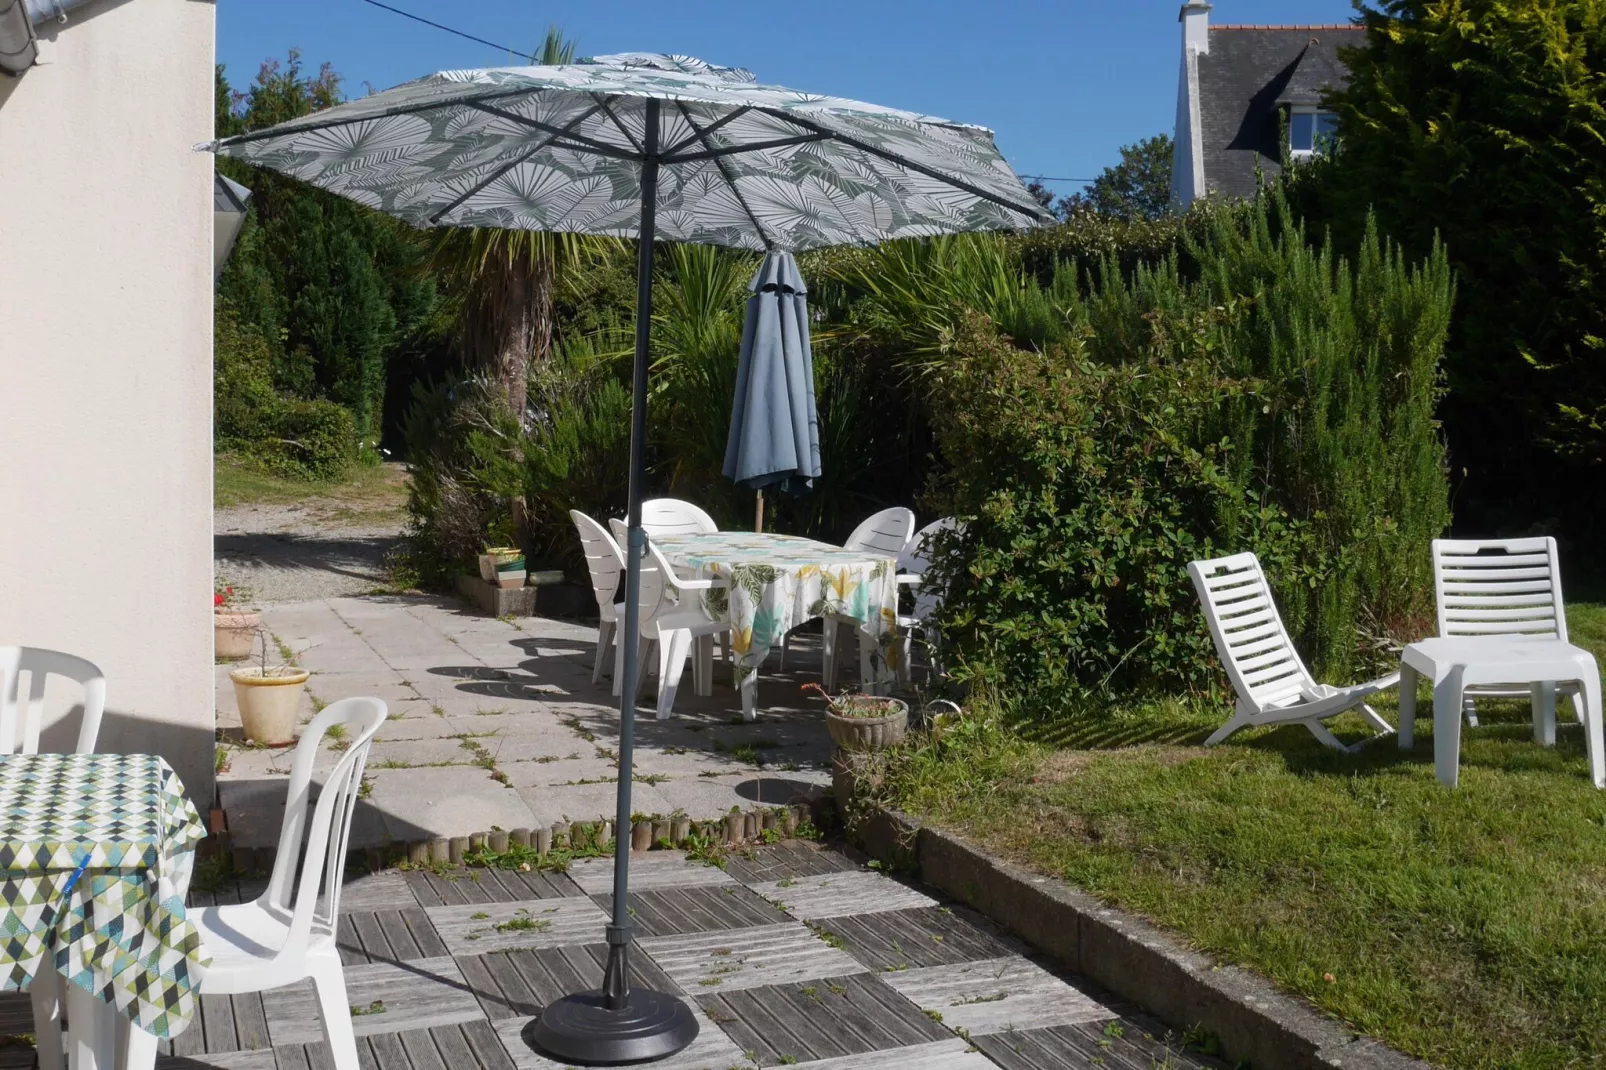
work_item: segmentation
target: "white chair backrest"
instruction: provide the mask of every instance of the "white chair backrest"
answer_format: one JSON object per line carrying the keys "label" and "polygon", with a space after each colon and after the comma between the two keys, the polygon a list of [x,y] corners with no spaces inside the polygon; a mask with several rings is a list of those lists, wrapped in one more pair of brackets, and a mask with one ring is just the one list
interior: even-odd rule
{"label": "white chair backrest", "polygon": [[[945,517],[931,523],[916,532],[898,559],[898,572],[924,576],[930,566],[934,537],[943,532],[957,529],[957,521],[951,517]],[[941,600],[941,592],[921,585],[915,589],[913,617],[923,620],[933,612]]]}
{"label": "white chair backrest", "polygon": [[624,554],[619,545],[609,532],[591,517],[577,510],[571,510],[570,515],[578,531],[593,586],[601,621],[612,622],[616,620],[615,601],[620,572],[625,568]]}
{"label": "white chair backrest", "polygon": [[[0,648],[0,756],[15,753],[31,754],[38,752],[48,676],[55,675],[77,683],[82,689],[83,716],[76,746],[77,753],[90,753],[95,750],[105,699],[105,680],[98,667],[83,658],[50,649],[13,646]],[[21,702],[21,677],[25,674],[30,678],[26,707]]]}
{"label": "white chair backrest", "polygon": [[1286,632],[1259,561],[1253,553],[1241,553],[1222,558],[1192,562],[1187,568],[1202,604],[1216,650],[1238,695],[1258,710],[1291,704],[1316,685]]}
{"label": "white chair backrest", "polygon": [[[313,926],[333,934],[337,917],[352,819],[372,738],[387,716],[387,705],[376,697],[353,697],[329,704],[306,726],[294,754],[280,839],[268,887],[258,903],[270,911],[291,919],[290,932],[275,961],[283,963],[305,953]],[[324,736],[336,725],[344,726],[349,745],[324,780],[309,824],[307,814],[313,768]]]}
{"label": "white chair backrest", "polygon": [[1507,635],[1567,641],[1567,628],[1556,544],[1552,537],[1493,540],[1433,540],[1432,549],[1439,636]]}
{"label": "white chair backrest", "polygon": [[719,530],[712,518],[704,510],[686,501],[669,498],[647,500],[642,503],[642,525],[649,535],[668,535],[713,533]]}
{"label": "white chair backrest", "polygon": [[[639,618],[640,628],[645,631],[652,620],[662,611],[677,604],[678,591],[673,584],[674,572],[652,541],[650,531],[646,554],[642,562]],[[625,521],[618,518],[610,518],[609,525],[617,545],[626,546],[628,542],[628,529]],[[669,578],[667,585],[664,578],[666,571]]]}
{"label": "white chair backrest", "polygon": [[903,507],[894,507],[877,512],[859,524],[844,545],[847,549],[860,550],[879,555],[895,558],[900,557],[908,546],[914,531],[915,517],[912,511]]}

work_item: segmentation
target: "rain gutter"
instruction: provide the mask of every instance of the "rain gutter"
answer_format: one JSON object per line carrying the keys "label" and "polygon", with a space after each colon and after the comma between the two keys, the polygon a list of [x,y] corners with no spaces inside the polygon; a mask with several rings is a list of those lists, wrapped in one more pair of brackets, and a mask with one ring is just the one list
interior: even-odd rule
{"label": "rain gutter", "polygon": [[0,72],[16,77],[22,74],[38,61],[39,51],[35,26],[51,19],[63,24],[67,21],[69,12],[93,0],[0,0]]}

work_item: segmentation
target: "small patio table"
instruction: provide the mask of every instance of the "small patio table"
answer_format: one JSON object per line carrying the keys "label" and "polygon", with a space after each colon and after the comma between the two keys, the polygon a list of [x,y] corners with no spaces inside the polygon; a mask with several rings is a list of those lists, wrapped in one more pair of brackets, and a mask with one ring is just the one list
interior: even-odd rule
{"label": "small patio table", "polygon": [[[205,831],[176,774],[159,755],[32,754],[0,757],[0,944],[4,949],[0,991],[26,989],[47,969],[62,974],[65,1011],[72,1025],[72,1070],[108,1070],[115,1065],[119,1034],[132,1025],[157,1038],[180,1034],[196,1015],[198,990],[209,960],[184,906],[195,848]],[[41,1066],[61,1065],[41,1051]],[[154,1041],[137,1045],[154,1056]]]}
{"label": "small patio table", "polygon": [[830,614],[859,621],[862,687],[869,693],[882,693],[894,679],[902,651],[897,635],[898,586],[894,559],[794,536],[767,533],[721,532],[652,536],[654,542],[673,566],[695,578],[725,578],[730,586],[702,592],[704,608],[714,620],[730,619],[734,678],[742,696],[744,716],[751,721],[755,717],[757,671],[773,645],[798,623]]}
{"label": "small patio table", "polygon": [[1606,787],[1606,743],[1602,736],[1601,684],[1597,664],[1590,652],[1557,640],[1524,639],[1507,636],[1433,637],[1404,647],[1401,659],[1399,747],[1404,750],[1413,747],[1417,680],[1419,674],[1431,680],[1434,691],[1434,746],[1436,773],[1441,783],[1454,788],[1458,782],[1463,690],[1469,685],[1525,683],[1531,684],[1535,740],[1544,745],[1554,745],[1556,683],[1576,680],[1584,706],[1583,716],[1592,781],[1597,788]]}

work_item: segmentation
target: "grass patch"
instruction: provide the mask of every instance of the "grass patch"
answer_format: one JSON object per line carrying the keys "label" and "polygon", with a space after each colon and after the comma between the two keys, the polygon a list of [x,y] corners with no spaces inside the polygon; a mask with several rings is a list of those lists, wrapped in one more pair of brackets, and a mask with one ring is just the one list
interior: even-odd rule
{"label": "grass patch", "polygon": [[214,472],[214,508],[224,508],[255,504],[298,504],[317,498],[330,519],[359,524],[401,522],[405,519],[407,488],[404,468],[399,465],[372,465],[354,464],[339,480],[313,481],[290,479],[269,472],[240,457],[226,454],[216,457]]}
{"label": "grass patch", "polygon": [[[898,805],[996,852],[1168,926],[1219,960],[1247,965],[1369,1035],[1444,1066],[1488,1068],[1606,1066],[1606,794],[1591,787],[1582,736],[1567,702],[1559,703],[1557,747],[1533,744],[1527,703],[1479,701],[1481,728],[1463,730],[1461,787],[1447,791],[1434,778],[1430,694],[1425,686],[1418,698],[1418,739],[1413,752],[1400,752],[1391,736],[1351,756],[1324,749],[1300,726],[1242,732],[1218,748],[1199,745],[1230,713],[1230,700],[1169,700],[1112,711],[1107,718],[1012,733],[978,715],[960,722],[937,740],[917,740],[890,769],[887,790]],[[1606,607],[1580,605],[1569,610],[1571,639],[1606,657]],[[1359,718],[1348,715],[1329,724],[1348,743],[1368,735]],[[1397,707],[1380,701],[1377,711],[1397,724]]]}

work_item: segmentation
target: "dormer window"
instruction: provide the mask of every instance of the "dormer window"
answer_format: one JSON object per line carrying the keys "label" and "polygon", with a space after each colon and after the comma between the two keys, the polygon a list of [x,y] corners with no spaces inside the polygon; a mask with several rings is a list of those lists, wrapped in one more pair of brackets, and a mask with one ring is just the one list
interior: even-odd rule
{"label": "dormer window", "polygon": [[1308,157],[1328,150],[1337,139],[1337,116],[1312,105],[1292,105],[1289,114],[1289,145],[1290,155],[1295,158]]}

